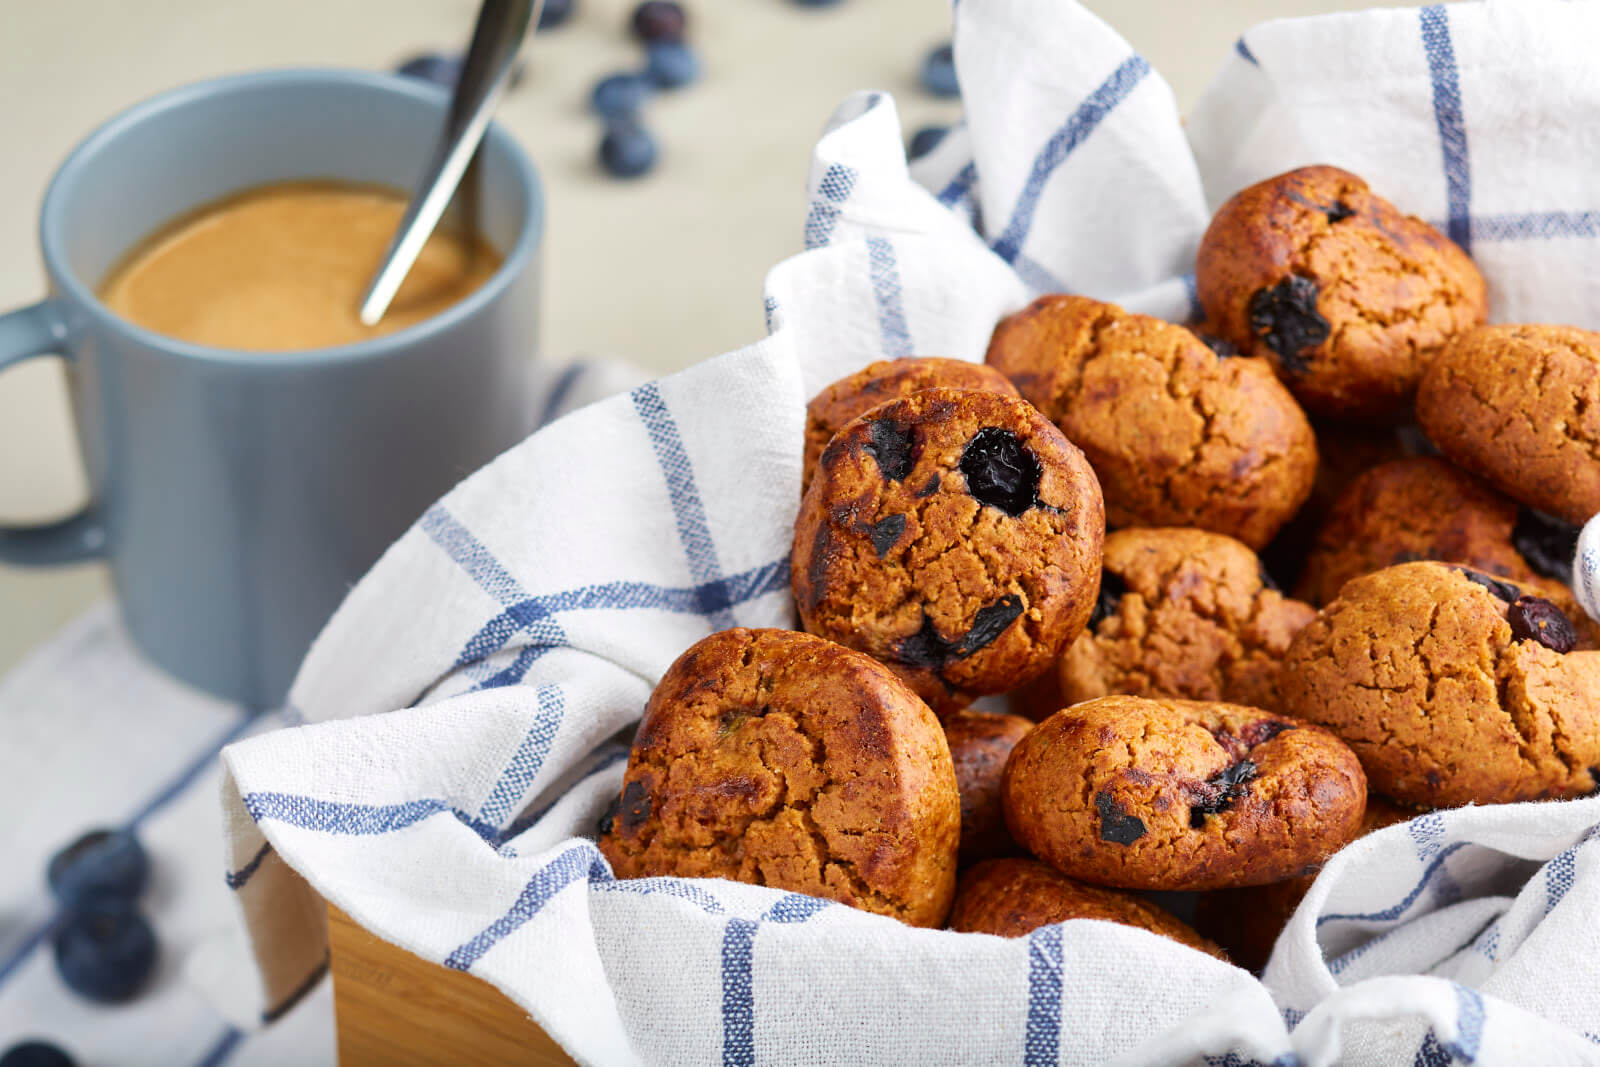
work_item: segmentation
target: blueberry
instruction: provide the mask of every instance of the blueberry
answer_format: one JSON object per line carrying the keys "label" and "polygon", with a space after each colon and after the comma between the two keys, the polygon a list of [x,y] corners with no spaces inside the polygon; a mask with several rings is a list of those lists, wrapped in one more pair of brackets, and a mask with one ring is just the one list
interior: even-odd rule
{"label": "blueberry", "polygon": [[636,832],[650,817],[652,807],[651,796],[639,780],[628,782],[620,797],[619,813],[620,821],[624,831],[631,833]]}
{"label": "blueberry", "polygon": [[1579,527],[1525,508],[1520,510],[1512,535],[1513,544],[1536,573],[1570,584],[1572,580],[1572,568],[1579,531]]}
{"label": "blueberry", "polygon": [[1534,641],[1558,653],[1571,652],[1577,645],[1577,635],[1572,623],[1556,605],[1542,598],[1524,595],[1515,600],[1509,607],[1506,616],[1515,639]]}
{"label": "blueberry", "polygon": [[631,178],[645,174],[654,167],[658,153],[656,142],[650,133],[636,123],[624,118],[609,122],[599,150],[600,160],[607,172],[616,177]]}
{"label": "blueberry", "polygon": [[1293,374],[1305,373],[1311,367],[1308,351],[1322,344],[1331,334],[1330,323],[1316,310],[1319,288],[1313,279],[1298,275],[1291,275],[1273,286],[1253,293],[1248,306],[1251,328],[1279,357],[1284,370]]}
{"label": "blueberry", "polygon": [[64,906],[73,907],[91,900],[104,899],[133,900],[143,891],[149,876],[149,857],[139,841],[130,831],[101,829],[87,833],[60,851],[50,860],[47,871],[47,882],[52,892]]}
{"label": "blueberry", "polygon": [[453,89],[462,72],[463,62],[459,56],[450,56],[434,53],[428,53],[408,59],[397,68],[397,73],[433,83],[448,89]]}
{"label": "blueberry", "polygon": [[641,74],[629,72],[620,72],[603,77],[594,87],[591,94],[591,106],[594,111],[607,119],[623,119],[632,117],[642,106],[652,91],[649,80]]}
{"label": "blueberry", "polygon": [[45,1041],[31,1040],[16,1044],[0,1055],[0,1067],[76,1067],[76,1062],[62,1049]]}
{"label": "blueberry", "polygon": [[632,15],[631,24],[634,35],[646,43],[665,41],[682,41],[687,25],[686,13],[681,5],[670,0],[646,0],[636,7]]}
{"label": "blueberry", "polygon": [[157,945],[154,931],[148,922],[129,902],[101,900],[93,902],[69,914],[54,938],[55,959],[58,971],[66,985],[75,992],[94,1001],[113,1003],[129,1000],[146,984],[153,972],[157,955]]}
{"label": "blueberry", "polygon": [[1106,568],[1102,573],[1099,594],[1088,625],[1090,629],[1096,628],[1103,620],[1119,613],[1122,599],[1128,592],[1128,588],[1123,578]]}
{"label": "blueberry", "polygon": [[983,427],[968,441],[958,465],[966,479],[968,492],[982,504],[994,507],[1012,516],[1019,516],[1036,504],[1042,470],[1039,460],[1014,432],[1000,427]]}
{"label": "blueberry", "polygon": [[[463,72],[464,57],[430,53],[417,56],[404,62],[395,70],[399,74],[430,82],[452,91]],[[519,60],[514,63],[507,85],[513,89],[522,82],[525,72],[525,63]]]}
{"label": "blueberry", "polygon": [[924,60],[921,72],[921,83],[925,90],[933,95],[941,97],[958,97],[960,92],[953,55],[953,47],[949,44],[943,44],[930,51]]}
{"label": "blueberry", "polygon": [[647,51],[646,75],[655,86],[665,89],[681,88],[695,81],[699,73],[698,60],[693,50],[686,44],[675,41],[662,41],[649,44]]}
{"label": "blueberry", "polygon": [[888,419],[876,419],[869,424],[869,441],[862,451],[873,457],[884,477],[893,481],[902,481],[913,471],[916,455],[916,440],[913,428]]}
{"label": "blueberry", "polygon": [[574,0],[545,0],[539,19],[537,29],[541,31],[557,27],[566,22],[573,12],[575,5]]}
{"label": "blueberry", "polygon": [[1196,335],[1198,339],[1214,352],[1221,359],[1235,358],[1240,355],[1238,348],[1230,342],[1220,337],[1201,331],[1197,331]]}
{"label": "blueberry", "polygon": [[1203,795],[1190,807],[1190,828],[1201,829],[1205,824],[1205,816],[1227,810],[1248,791],[1248,784],[1258,776],[1258,766],[1251,760],[1242,760],[1225,768],[1206,782]]}
{"label": "blueberry", "polygon": [[928,126],[917,130],[911,138],[908,150],[908,160],[915,160],[926,155],[935,149],[942,141],[948,132],[948,127],[938,126]]}

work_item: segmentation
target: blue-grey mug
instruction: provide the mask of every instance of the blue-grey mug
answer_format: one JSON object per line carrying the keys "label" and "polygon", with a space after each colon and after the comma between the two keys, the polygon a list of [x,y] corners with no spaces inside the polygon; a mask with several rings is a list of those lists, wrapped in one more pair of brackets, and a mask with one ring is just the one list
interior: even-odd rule
{"label": "blue-grey mug", "polygon": [[428,320],[366,342],[288,353],[241,352],[193,344],[154,333],[115,316],[95,295],[104,277],[126,252],[170,220],[241,190],[285,179],[336,179],[408,189],[421,173],[444,120],[446,94],[408,79],[353,71],[303,70],[226,77],[172,90],[127,110],[87,138],[62,164],[44,198],[39,232],[50,295],[40,303],[0,316],[0,367],[49,353],[64,359],[91,502],[81,514],[44,527],[0,529],[0,562],[31,565],[104,557],[109,561],[123,618],[138,647],[169,672],[220,697],[258,708],[277,706],[316,633],[351,585],[434,499],[532,430],[529,390],[537,336],[542,192],[532,164],[504,129],[491,125],[475,167],[474,212],[479,230],[504,258],[498,272],[463,301]]}

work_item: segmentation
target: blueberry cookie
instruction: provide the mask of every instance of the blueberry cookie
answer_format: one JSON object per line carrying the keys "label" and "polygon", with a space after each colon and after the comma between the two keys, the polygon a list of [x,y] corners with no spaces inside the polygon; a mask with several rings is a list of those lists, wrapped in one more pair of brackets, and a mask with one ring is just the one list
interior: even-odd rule
{"label": "blueberry cookie", "polygon": [[1004,767],[1012,749],[1033,727],[1033,721],[1013,715],[963,709],[945,717],[944,728],[954,766],[961,807],[960,862],[965,865],[985,858],[1015,854],[1018,850],[1006,829],[1001,798],[1001,783]]}
{"label": "blueberry cookie", "polygon": [[1404,562],[1431,560],[1459,563],[1488,574],[1520,580],[1533,575],[1512,541],[1520,519],[1518,505],[1442,459],[1418,456],[1387,463],[1371,469],[1353,481],[1332,509],[1306,562],[1296,593],[1302,599],[1319,606],[1333,600],[1348,579]]}
{"label": "blueberry cookie", "polygon": [[1572,523],[1581,524],[1600,511],[1600,334],[1563,326],[1501,325],[1473,330],[1444,352],[1427,372],[1417,396],[1417,417],[1428,434],[1451,460],[1523,503]]}
{"label": "blueberry cookie", "polygon": [[[1214,938],[1240,966],[1259,972],[1266,965],[1279,936],[1316,878],[1316,871],[1267,885],[1219,891],[1198,895],[1194,925],[1209,937]],[[1365,813],[1358,837],[1417,816],[1416,811],[1400,807],[1375,794],[1369,794]]]}
{"label": "blueberry cookie", "polygon": [[1049,669],[1064,646],[1080,632],[1095,604],[1104,526],[1100,488],[1085,458],[1056,427],[1023,400],[998,394],[935,388],[878,406],[842,428],[826,447],[800,509],[791,558],[791,579],[806,630],[868,654],[890,666],[941,713],[978,694],[1003,692]]}
{"label": "blueberry cookie", "polygon": [[1312,413],[1349,417],[1389,417],[1404,411],[1425,369],[1454,337],[1486,321],[1486,286],[1476,267],[1460,248],[1420,219],[1403,215],[1353,174],[1325,165],[1295,170],[1242,190],[1221,207],[1202,239],[1195,270],[1199,296],[1211,327],[1245,354],[1269,358],[1298,400]]}
{"label": "blueberry cookie", "polygon": [[1006,770],[1003,793],[1008,826],[1017,842],[1070,877],[1102,885],[1153,890],[1197,890],[1264,884],[1299,875],[1355,837],[1363,816],[1368,784],[1355,754],[1327,729],[1270,713],[1228,704],[1110,696],[1064,709],[1037,727],[1014,748]]}
{"label": "blueberry cookie", "polygon": [[959,798],[944,732],[928,708],[888,670],[869,658],[807,634],[776,630],[733,629],[714,634],[689,649],[670,667],[650,698],[634,741],[617,810],[603,829],[600,847],[618,877],[678,876],[724,878],[822,897],[922,926],[941,925],[953,897],[959,830]]}
{"label": "blueberry cookie", "polygon": [[947,358],[925,357],[879,361],[826,387],[808,405],[804,448],[802,494],[809,485],[821,452],[837,431],[847,423],[879,404],[931,387],[945,387],[976,391],[989,391],[1017,397],[1017,391],[1003,375],[986,365]]}
{"label": "blueberry cookie", "polygon": [[992,859],[978,864],[961,876],[948,928],[959,932],[984,933],[1004,937],[1022,937],[1037,928],[1074,919],[1093,919],[1137,927],[1225,959],[1219,948],[1172,915],[1134,894],[1075,882],[1046,865],[1028,858]]}
{"label": "blueberry cookie", "polygon": [[1472,803],[1500,803],[1586,794],[1600,783],[1593,768],[1600,767],[1600,652],[1579,649],[1585,633],[1560,606],[1520,585],[1454,565],[1416,561],[1351,580],[1291,645],[1280,681],[1285,711],[1331,728],[1357,752],[1376,792],[1416,807],[1446,807]]}
{"label": "blueberry cookie", "polygon": [[1186,329],[1082,296],[1047,295],[997,325],[986,360],[1014,382],[1024,398],[1050,418],[1088,457],[1104,488],[1109,526],[1152,525],[1196,526],[1221,532],[1259,548],[1296,512],[1310,491],[1317,464],[1316,443],[1307,418],[1264,361],[1221,356]]}
{"label": "blueberry cookie", "polygon": [[1222,701],[1267,709],[1276,709],[1278,666],[1294,635],[1315,616],[1315,610],[1276,591],[1254,553],[1236,540],[1202,530],[1162,528],[1119,530],[1106,538],[1100,595],[1088,628],[1069,647],[1057,668],[1061,707],[1101,696],[1120,694]]}

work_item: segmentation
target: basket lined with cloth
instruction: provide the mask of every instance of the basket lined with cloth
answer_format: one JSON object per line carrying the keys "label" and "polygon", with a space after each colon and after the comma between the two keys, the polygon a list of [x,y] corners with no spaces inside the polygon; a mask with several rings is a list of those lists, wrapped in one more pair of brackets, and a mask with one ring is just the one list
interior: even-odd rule
{"label": "basket lined with cloth", "polygon": [[[893,100],[870,92],[845,102],[815,150],[805,225],[807,251],[775,267],[766,283],[767,339],[562,418],[471,477],[429,511],[357,586],[313,648],[290,698],[307,723],[226,750],[230,870],[275,1014],[321,973],[327,954],[319,893],[390,942],[497,984],[579,1059],[590,1062],[1190,1062],[1579,1062],[1596,1056],[1600,994],[1581,979],[1596,957],[1600,799],[1435,812],[1360,839],[1329,861],[1285,931],[1263,978],[1138,929],[1073,921],[1010,940],[926,930],[794,893],[713,880],[616,879],[593,843],[598,818],[619,789],[626,752],[613,738],[633,722],[666,666],[698,638],[733,625],[795,627],[787,558],[798,503],[805,404],[822,386],[877,359],[930,354],[981,360],[995,322],[1041,292],[1076,291],[1181,322],[1197,317],[1191,266],[1211,208],[1243,185],[1308,162],[1343,165],[1468,248],[1489,282],[1492,320],[1600,325],[1595,253],[1600,246],[1600,138],[1583,125],[1600,101],[1587,44],[1600,28],[1595,5],[1534,0],[1284,20],[1249,30],[1184,128],[1165,84],[1116,34],[1075,3],[995,0],[954,9],[966,119],[933,153],[908,169]],[[1579,592],[1595,589],[1592,532],[1580,543]]]}

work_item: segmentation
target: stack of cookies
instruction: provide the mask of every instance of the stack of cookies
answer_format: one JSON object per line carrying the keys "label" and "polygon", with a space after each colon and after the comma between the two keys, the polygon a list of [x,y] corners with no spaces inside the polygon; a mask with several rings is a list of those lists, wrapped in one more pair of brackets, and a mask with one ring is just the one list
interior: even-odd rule
{"label": "stack of cookies", "polygon": [[[1335,167],[1307,167],[1245,189],[1219,210],[1199,249],[1196,283],[1207,319],[1189,329],[1071,294],[1044,297],[997,324],[984,365],[930,357],[877,363],[825,389],[809,404],[801,502],[790,564],[802,632],[730,629],[687,650],[658,685],[638,730],[620,798],[601,823],[601,846],[618,876],[721,877],[809,893],[922,925],[1011,936],[1072,917],[1119,921],[1258,966],[1320,863],[1356,836],[1430,808],[1583,796],[1600,786],[1600,634],[1567,588],[1576,526],[1600,509],[1600,335],[1561,326],[1486,326],[1486,283],[1462,249]],[[1139,891],[1198,891],[1197,933]],[[1005,694],[1010,714],[978,704]]]}

